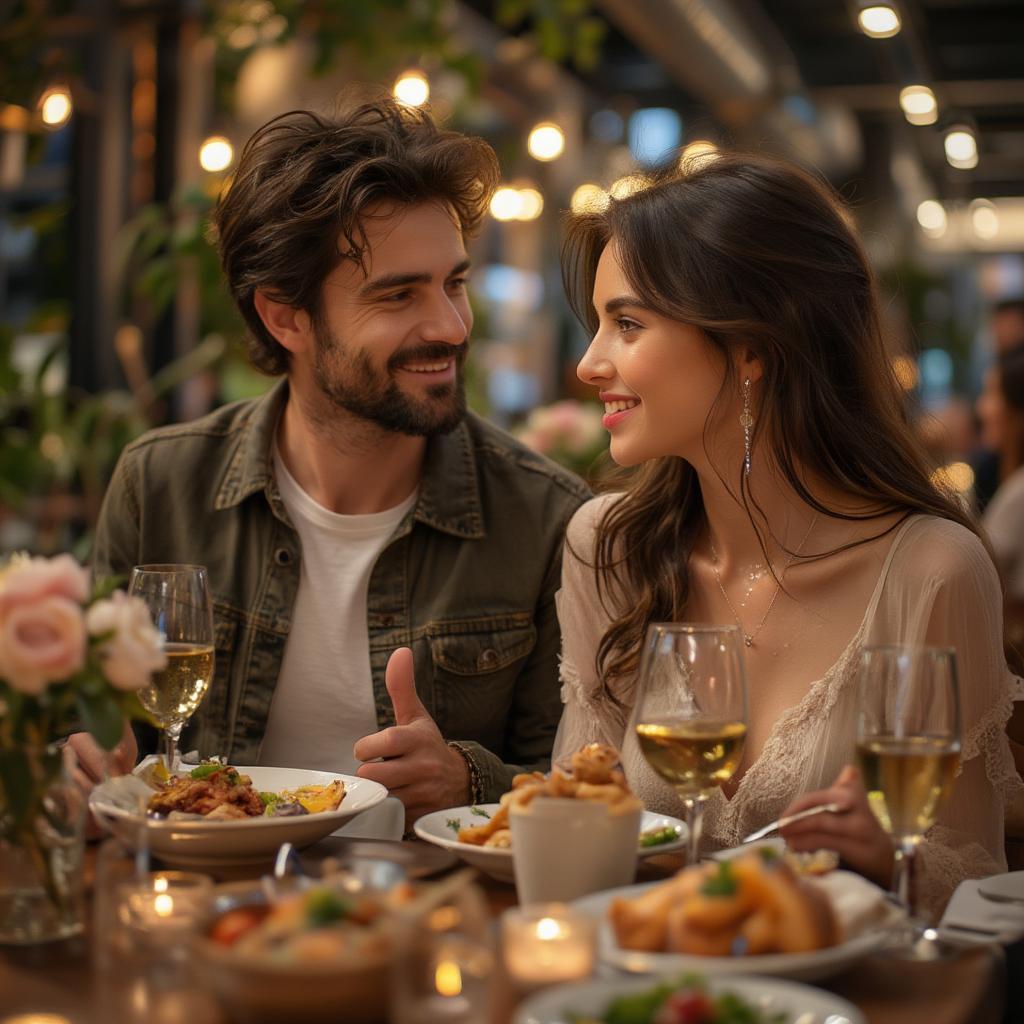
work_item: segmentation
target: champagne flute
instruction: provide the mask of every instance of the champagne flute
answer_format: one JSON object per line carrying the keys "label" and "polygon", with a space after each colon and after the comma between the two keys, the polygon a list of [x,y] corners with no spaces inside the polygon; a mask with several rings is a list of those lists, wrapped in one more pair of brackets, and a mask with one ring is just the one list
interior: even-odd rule
{"label": "champagne flute", "polygon": [[677,791],[684,804],[688,829],[688,864],[697,863],[704,805],[708,796],[732,777],[740,761],[747,730],[747,698],[741,630],[735,626],[652,623],[647,629],[632,720],[641,751],[651,768]]}
{"label": "champagne flute", "polygon": [[951,789],[960,757],[961,723],[955,652],[952,648],[893,646],[868,646],[863,652],[858,681],[858,758],[871,809],[895,845],[894,894],[907,915],[908,926],[895,947],[906,955],[929,957],[935,954],[916,945],[926,928],[917,918],[914,885],[914,862],[917,845],[934,822],[942,802]]}
{"label": "champagne flute", "polygon": [[203,700],[212,679],[214,660],[213,617],[205,566],[177,564],[138,565],[132,571],[127,592],[144,600],[164,638],[167,664],[163,670],[153,673],[152,682],[138,694],[141,703],[163,729],[167,770],[172,773],[176,765],[178,740],[185,724]]}

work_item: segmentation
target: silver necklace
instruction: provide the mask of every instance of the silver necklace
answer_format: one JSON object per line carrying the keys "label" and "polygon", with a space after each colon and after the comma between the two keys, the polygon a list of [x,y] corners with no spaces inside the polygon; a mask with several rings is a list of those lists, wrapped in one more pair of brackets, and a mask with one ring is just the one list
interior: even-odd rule
{"label": "silver necklace", "polygon": [[[719,563],[719,558],[713,542],[709,534],[709,540],[712,557],[712,565],[717,584],[742,634],[745,645],[749,648],[753,647],[755,639],[765,623],[781,591],[781,578],[777,579],[775,590],[765,611],[755,629],[749,633],[744,629],[742,620],[735,608],[723,584],[718,567]],[[816,511],[797,549],[790,555],[782,570],[783,576],[802,550],[816,522],[818,513]]]}

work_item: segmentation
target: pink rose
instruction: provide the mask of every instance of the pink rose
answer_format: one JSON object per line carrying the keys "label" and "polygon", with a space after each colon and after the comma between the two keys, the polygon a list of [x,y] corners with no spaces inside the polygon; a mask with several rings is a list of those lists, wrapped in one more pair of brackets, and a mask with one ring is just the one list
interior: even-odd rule
{"label": "pink rose", "polygon": [[89,593],[89,574],[71,556],[65,554],[50,558],[15,556],[0,573],[0,618],[14,605],[23,606],[48,597],[60,597],[80,605],[86,601]]}
{"label": "pink rose", "polygon": [[166,666],[166,655],[163,648],[163,638],[152,622],[149,611],[144,602],[117,590],[109,599],[96,601],[86,612],[86,625],[90,635],[97,636],[108,633],[113,635],[96,648],[105,674],[113,686],[122,690],[137,690],[149,684],[153,672]]}
{"label": "pink rose", "polygon": [[79,604],[62,596],[37,596],[20,604],[0,603],[0,676],[17,691],[34,696],[40,695],[49,683],[65,680],[83,667],[86,649],[86,636],[82,610]]}

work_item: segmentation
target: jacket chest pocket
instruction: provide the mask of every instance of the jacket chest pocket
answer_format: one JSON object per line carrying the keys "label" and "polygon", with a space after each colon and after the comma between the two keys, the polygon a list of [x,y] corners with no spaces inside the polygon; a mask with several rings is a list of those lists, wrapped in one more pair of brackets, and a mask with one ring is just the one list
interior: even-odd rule
{"label": "jacket chest pocket", "polygon": [[516,681],[536,643],[536,628],[527,620],[519,620],[504,626],[459,630],[456,624],[445,624],[436,632],[428,634],[433,670],[433,703],[437,724],[447,739],[476,740],[495,752],[500,752],[505,724],[512,701]]}

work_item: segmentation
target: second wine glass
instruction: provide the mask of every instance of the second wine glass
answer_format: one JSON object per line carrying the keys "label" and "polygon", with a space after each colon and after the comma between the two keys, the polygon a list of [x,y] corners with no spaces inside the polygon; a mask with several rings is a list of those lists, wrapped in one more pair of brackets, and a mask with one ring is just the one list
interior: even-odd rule
{"label": "second wine glass", "polygon": [[747,729],[747,694],[741,632],[736,626],[653,623],[647,629],[632,720],[640,749],[651,768],[675,789],[684,804],[689,832],[688,864],[698,861],[704,803],[709,795],[732,778],[741,760]]}
{"label": "second wine glass", "polygon": [[212,609],[205,567],[179,564],[139,565],[132,570],[128,591],[146,602],[158,630],[164,635],[167,664],[163,670],[153,673],[151,684],[138,693],[140,702],[163,730],[168,772],[173,772],[176,764],[178,740],[185,724],[201,703],[211,683],[214,666],[214,649]]}

